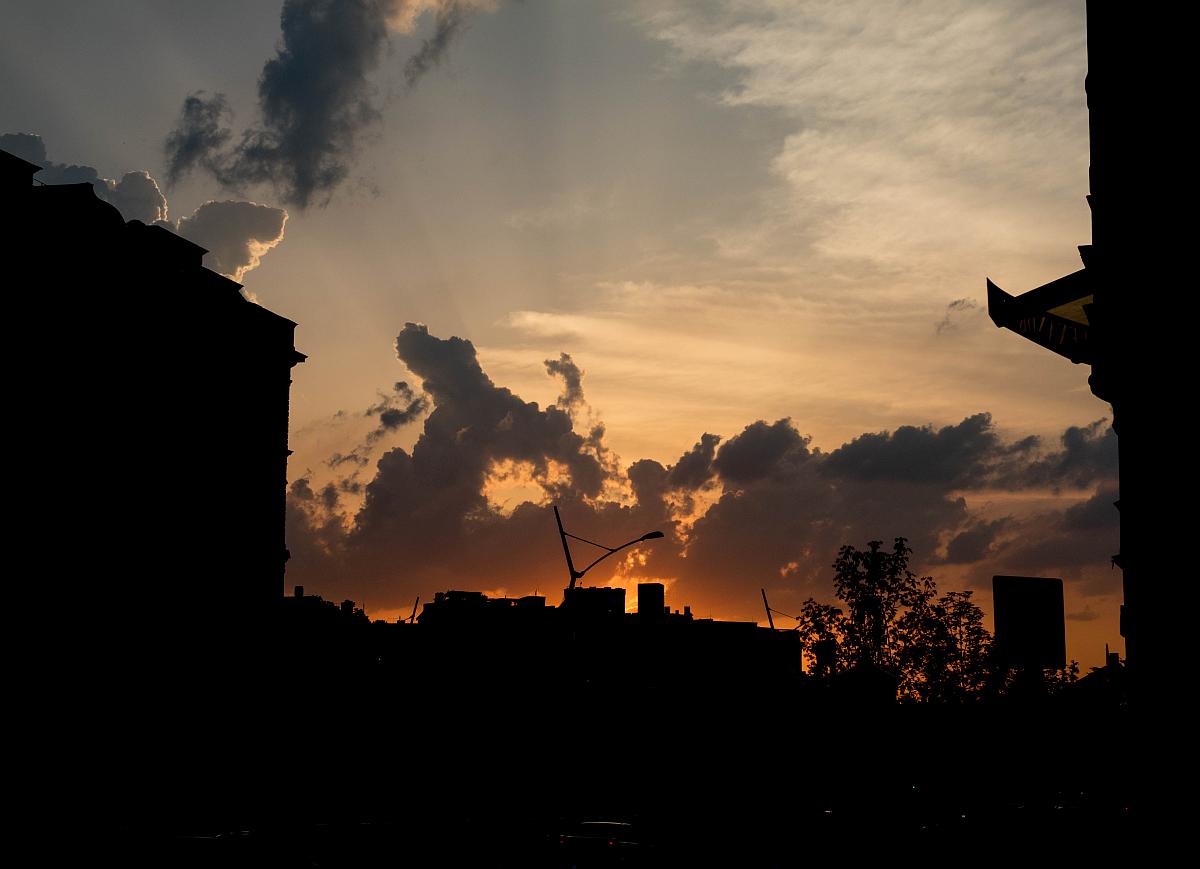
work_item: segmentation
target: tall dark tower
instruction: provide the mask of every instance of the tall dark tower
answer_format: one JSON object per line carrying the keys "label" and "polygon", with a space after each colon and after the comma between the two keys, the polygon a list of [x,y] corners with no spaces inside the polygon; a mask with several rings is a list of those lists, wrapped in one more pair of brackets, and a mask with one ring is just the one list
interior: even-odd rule
{"label": "tall dark tower", "polygon": [[1179,540],[1172,532],[1180,523],[1178,507],[1169,509],[1160,488],[1177,476],[1180,456],[1173,451],[1173,410],[1184,396],[1169,385],[1182,372],[1177,359],[1187,344],[1177,295],[1194,280],[1184,273],[1178,235],[1185,224],[1172,207],[1187,204],[1190,188],[1179,188],[1181,173],[1195,158],[1179,154],[1194,140],[1179,128],[1191,103],[1180,70],[1188,53],[1185,23],[1150,10],[1103,0],[1089,0],[1087,7],[1088,71],[1085,86],[1089,113],[1092,244],[1079,247],[1084,269],[1014,298],[988,281],[988,306],[993,322],[1076,362],[1092,366],[1088,383],[1095,395],[1111,404],[1120,457],[1120,550],[1112,559],[1123,575],[1121,622],[1135,705],[1156,705],[1170,694],[1170,674],[1180,664],[1167,646],[1180,638],[1184,619],[1196,616],[1180,597],[1191,593],[1171,585],[1181,572]]}

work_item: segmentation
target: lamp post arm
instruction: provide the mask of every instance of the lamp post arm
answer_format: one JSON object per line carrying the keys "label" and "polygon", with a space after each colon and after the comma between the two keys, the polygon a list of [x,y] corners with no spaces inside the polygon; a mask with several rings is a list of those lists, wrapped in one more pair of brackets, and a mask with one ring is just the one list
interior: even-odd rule
{"label": "lamp post arm", "polygon": [[609,549],[607,547],[603,547],[609,550],[589,564],[583,570],[578,572],[577,577],[580,578],[594,566],[608,557],[622,549],[643,541],[643,537],[625,543],[618,547]]}

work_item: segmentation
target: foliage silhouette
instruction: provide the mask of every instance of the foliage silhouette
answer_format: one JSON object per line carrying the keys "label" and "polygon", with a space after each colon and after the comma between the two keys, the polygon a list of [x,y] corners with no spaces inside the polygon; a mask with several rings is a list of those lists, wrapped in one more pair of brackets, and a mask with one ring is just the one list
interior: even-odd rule
{"label": "foliage silhouette", "polygon": [[972,602],[972,591],[948,592],[938,597],[933,579],[925,578],[916,598],[899,620],[898,628],[901,683],[899,687],[901,697],[923,701],[942,702],[958,702],[980,698],[988,685],[991,636],[983,625],[983,612]]}
{"label": "foliage silhouette", "polygon": [[918,579],[908,568],[911,551],[904,537],[896,537],[891,554],[881,550],[881,541],[869,541],[867,550],[859,550],[849,545],[842,546],[834,563],[836,595],[846,604],[849,612],[845,645],[850,658],[858,665],[871,664],[883,670],[898,670],[900,639],[898,632],[898,615],[901,609],[916,604],[920,598],[922,583],[933,583],[931,578]]}
{"label": "foliage silhouette", "polygon": [[[823,678],[865,667],[885,671],[896,676],[898,700],[944,704],[970,702],[1007,696],[1023,696],[1017,673],[1000,669],[994,660],[991,634],[984,625],[984,615],[969,590],[939,593],[933,577],[917,577],[909,568],[912,551],[904,537],[896,537],[890,552],[883,550],[881,541],[870,541],[862,551],[850,545],[842,546],[834,563],[834,590],[846,610],[810,598],[803,603],[797,627],[803,643],[806,671]],[[1041,696],[1061,694],[1077,679],[1078,664],[1071,662],[1067,669],[1029,675]]]}

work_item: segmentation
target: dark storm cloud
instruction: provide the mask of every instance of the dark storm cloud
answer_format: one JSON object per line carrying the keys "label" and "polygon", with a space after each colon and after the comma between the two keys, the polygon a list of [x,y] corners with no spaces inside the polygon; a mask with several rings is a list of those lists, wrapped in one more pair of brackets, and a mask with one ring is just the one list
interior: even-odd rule
{"label": "dark storm cloud", "polygon": [[167,157],[167,183],[172,186],[195,167],[204,166],[212,170],[216,168],[211,162],[231,137],[231,132],[222,126],[222,119],[230,112],[224,96],[219,93],[208,96],[201,90],[185,98],[177,126],[168,136],[165,145]]}
{"label": "dark storm cloud", "polygon": [[641,459],[631,464],[627,472],[627,476],[634,494],[639,503],[661,503],[668,489],[668,471],[657,461],[650,459]]}
{"label": "dark storm cloud", "polygon": [[992,461],[1003,449],[999,436],[993,431],[990,414],[982,413],[965,419],[959,424],[942,428],[902,426],[891,432],[863,434],[830,454],[824,469],[836,475],[863,481],[937,482],[947,486],[963,487],[981,484],[986,478]]}
{"label": "dark storm cloud", "polygon": [[[565,573],[549,503],[558,503],[570,532],[614,545],[660,529],[667,537],[637,550],[637,557],[587,577],[593,583],[655,577],[673,580],[671,597],[728,617],[757,617],[764,585],[778,605],[831,594],[831,565],[840,546],[906,535],[916,553],[915,567],[935,574],[952,566],[970,576],[1004,572],[1071,576],[1106,565],[1116,516],[1103,462],[1077,462],[1079,453],[1099,436],[1090,427],[1066,433],[1062,449],[1046,455],[1032,439],[1004,440],[984,413],[943,428],[911,427],[861,436],[829,454],[813,449],[789,419],[754,422],[724,443],[708,433],[669,466],[648,458],[629,463],[626,472],[597,458],[604,432],[593,427],[581,436],[563,406],[530,404],[487,378],[469,340],[433,337],[424,326],[408,324],[396,340],[397,356],[422,383],[433,407],[412,450],[392,449],[380,458],[357,511],[331,523],[316,495],[297,500],[299,534],[311,525],[327,544],[330,528],[346,530],[329,548],[350,575],[368,582],[377,606],[452,587],[505,588],[524,593]],[[1087,467],[1095,471],[1096,496],[1063,509],[1044,510],[1032,519],[980,518],[959,493],[968,487],[998,484],[1001,474],[1082,481]],[[514,465],[522,466],[542,496],[504,512],[488,501],[488,490],[501,466],[510,480]],[[334,597],[354,590],[336,587],[330,556],[288,565],[299,580]],[[558,377],[561,357],[546,368]]]}
{"label": "dark storm cloud", "polygon": [[[411,451],[396,447],[379,457],[373,478],[364,487],[362,504],[352,518],[352,527],[336,547],[372,586],[377,599],[445,585],[497,585],[547,573],[558,553],[538,543],[554,542],[546,508],[523,502],[508,516],[489,506],[485,489],[491,474],[502,464],[520,467],[563,507],[578,533],[616,534],[639,525],[631,517],[640,515],[643,523],[656,521],[661,515],[613,504],[588,503],[608,484],[617,483],[612,470],[596,454],[604,430],[593,426],[586,437],[574,431],[571,415],[557,404],[541,408],[494,384],[480,368],[472,343],[459,338],[439,339],[422,326],[408,323],[396,339],[397,358],[419,379],[433,406]],[[301,534],[309,527],[328,529],[313,498],[300,498],[291,509],[301,514],[292,522]],[[318,559],[305,565],[297,561],[294,572],[317,588],[330,561]],[[388,408],[377,405],[370,409],[385,414]]]}
{"label": "dark storm cloud", "polygon": [[782,419],[770,425],[760,420],[746,427],[743,432],[721,446],[713,463],[722,480],[733,485],[753,483],[769,475],[788,472],[806,461],[810,456],[807,437],[801,436],[789,419]]}
{"label": "dark storm cloud", "polygon": [[258,83],[258,123],[245,129],[237,139],[222,124],[228,112],[223,95],[195,92],[185,99],[179,121],[164,143],[169,179],[172,183],[193,169],[204,168],[229,190],[262,184],[271,185],[287,203],[304,209],[315,200],[323,204],[348,175],[361,141],[382,116],[371,77],[384,56],[391,26],[411,27],[423,11],[434,12],[434,32],[405,66],[405,78],[411,87],[437,63],[479,3],[462,0],[285,0],[280,16],[281,36],[275,56],[265,62]]}
{"label": "dark storm cloud", "polygon": [[714,476],[714,456],[721,437],[706,432],[690,451],[681,456],[671,468],[667,476],[667,482],[671,487],[681,489],[699,489]]}
{"label": "dark storm cloud", "polygon": [[388,3],[352,0],[285,0],[281,15],[282,38],[276,55],[265,63],[258,84],[260,124],[246,128],[230,149],[224,147],[234,134],[220,125],[227,108],[221,95],[204,96],[200,91],[186,97],[179,123],[163,143],[172,182],[196,167],[207,169],[225,187],[236,190],[258,184],[270,184],[287,203],[305,208],[315,196],[325,197],[346,178],[360,134],[380,116],[366,75],[377,66],[386,39]]}
{"label": "dark storm cloud", "polygon": [[1096,567],[1084,584],[1076,587],[1076,593],[1114,593],[1120,586],[1120,575],[1110,561],[1119,548],[1119,514],[1113,504],[1118,495],[1113,483],[1105,482],[1087,499],[1060,511],[1044,511],[1008,529],[1011,538],[995,552],[991,562],[995,569],[987,572],[1023,575],[1063,576],[1070,578],[1081,578],[1081,567],[1090,566]]}
{"label": "dark storm cloud", "polygon": [[1012,523],[1007,517],[988,522],[974,522],[953,537],[948,543],[945,562],[951,564],[970,564],[978,562],[987,557],[991,549],[997,543],[997,537],[1001,531]]}
{"label": "dark storm cloud", "polygon": [[965,502],[943,481],[910,479],[885,463],[899,456],[886,452],[878,461],[880,471],[867,480],[854,473],[855,466],[808,448],[808,440],[786,419],[770,424],[759,420],[721,446],[714,462],[725,492],[690,529],[685,558],[679,562],[679,585],[710,605],[748,617],[757,615],[755,596],[759,587],[766,586],[780,601],[797,603],[807,596],[829,597],[830,567],[839,547],[847,542],[861,547],[868,540],[907,536],[920,559],[933,559],[942,535],[964,526],[971,518]]}
{"label": "dark storm cloud", "polygon": [[486,469],[488,461],[505,460],[529,463],[536,475],[545,476],[551,461],[564,465],[577,492],[590,497],[599,493],[604,471],[595,456],[586,451],[586,439],[574,432],[570,416],[556,405],[541,411],[536,404],[524,402],[507,389],[495,386],[480,368],[472,343],[455,337],[444,341],[430,335],[424,326],[409,323],[396,339],[396,352],[401,361],[423,381],[425,390],[431,395],[436,410],[426,419],[425,432],[414,447],[414,459],[427,452],[432,457],[451,447],[460,474],[477,475]]}
{"label": "dark storm cloud", "polygon": [[127,172],[118,180],[104,178],[92,166],[60,164],[48,159],[46,149],[40,136],[25,133],[13,134],[0,134],[0,147],[44,168],[34,176],[43,184],[90,183],[98,197],[114,205],[125,220],[138,220],[148,224],[157,224],[173,231],[206,249],[204,263],[207,267],[238,280],[259,264],[260,258],[283,239],[288,213],[282,209],[245,201],[209,201],[197,208],[192,215],[173,222],[169,217],[167,201],[155,179],[145,170]]}
{"label": "dark storm cloud", "polygon": [[865,433],[831,453],[824,469],[838,475],[861,480],[936,481],[953,488],[966,489],[991,487],[1014,490],[1044,488],[1087,488],[1099,481],[1115,478],[1117,466],[1116,437],[1105,420],[1068,428],[1061,437],[1061,450],[1049,453],[1039,452],[1040,440],[1032,436],[1007,443],[995,432],[990,414],[982,413],[966,418],[960,423],[938,429],[928,426],[901,426],[893,432]]}
{"label": "dark storm cloud", "polygon": [[[286,514],[286,536],[290,560],[300,565],[320,565],[327,577],[342,554],[345,541],[345,529],[339,508],[337,487],[328,485],[315,492],[308,477],[301,477],[288,487]],[[304,584],[305,571],[289,571],[288,576],[298,584]]]}
{"label": "dark storm cloud", "polygon": [[1118,461],[1117,436],[1105,418],[1084,426],[1071,426],[1061,435],[1061,450],[1032,461],[1022,462],[1007,475],[1010,487],[1019,488],[1085,488],[1097,479],[1115,479]]}
{"label": "dark storm cloud", "polygon": [[1065,510],[1062,519],[1062,528],[1073,531],[1111,530],[1118,526],[1118,514],[1114,504],[1120,496],[1115,484],[1107,480],[1090,498]]}

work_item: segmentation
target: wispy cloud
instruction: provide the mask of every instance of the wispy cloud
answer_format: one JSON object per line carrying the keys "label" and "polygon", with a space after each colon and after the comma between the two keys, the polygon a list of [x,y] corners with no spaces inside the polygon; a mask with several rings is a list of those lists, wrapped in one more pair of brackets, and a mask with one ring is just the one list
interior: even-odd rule
{"label": "wispy cloud", "polygon": [[1082,85],[1085,66],[1081,9],[1058,3],[900,2],[836,2],[796,3],[749,0],[734,4],[655,3],[641,6],[640,23],[685,61],[717,64],[737,73],[737,84],[719,95],[726,104],[770,107],[793,118],[795,130],[782,142],[773,164],[786,210],[776,216],[786,227],[762,227],[757,247],[741,239],[741,252],[763,254],[787,238],[812,237],[815,253],[864,269],[880,268],[912,278],[969,260],[977,270],[982,262],[1054,255],[1065,222],[1086,240],[1087,127]]}

